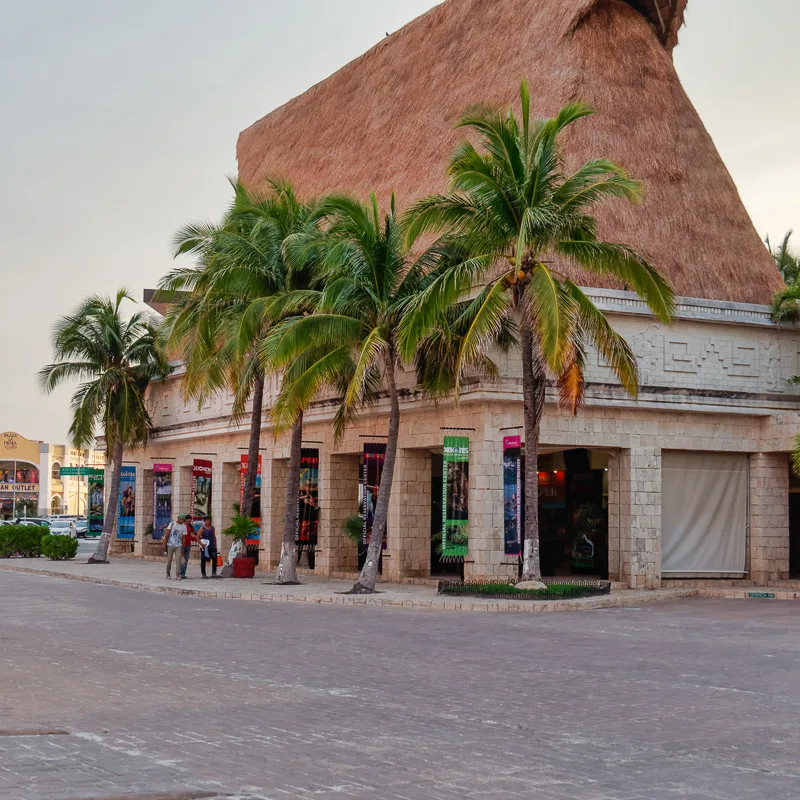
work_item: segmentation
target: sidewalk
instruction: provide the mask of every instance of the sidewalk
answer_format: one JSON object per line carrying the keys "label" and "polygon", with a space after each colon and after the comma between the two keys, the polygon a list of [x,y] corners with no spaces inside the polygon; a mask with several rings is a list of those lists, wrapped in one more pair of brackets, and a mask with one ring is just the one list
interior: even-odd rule
{"label": "sidewalk", "polygon": [[696,596],[697,589],[675,589],[655,591],[614,591],[611,595],[584,599],[541,602],[438,597],[435,587],[381,582],[378,586],[379,594],[367,596],[353,596],[342,594],[352,587],[353,581],[303,575],[301,586],[275,586],[273,574],[261,573],[251,580],[228,579],[204,580],[200,578],[198,565],[190,564],[188,577],[186,581],[166,580],[163,563],[115,558],[110,565],[88,565],[83,561],[55,562],[42,559],[11,559],[0,561],[0,570],[47,576],[138,590],[215,599],[231,599],[264,602],[283,602],[392,607],[445,611],[470,611],[528,613],[541,613],[638,606],[643,604]]}

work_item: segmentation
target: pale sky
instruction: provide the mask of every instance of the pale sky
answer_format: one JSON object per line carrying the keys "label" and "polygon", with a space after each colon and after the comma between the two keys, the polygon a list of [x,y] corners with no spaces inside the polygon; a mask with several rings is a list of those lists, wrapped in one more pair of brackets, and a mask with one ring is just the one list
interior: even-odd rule
{"label": "pale sky", "polygon": [[[230,196],[225,176],[236,173],[235,148],[238,132],[272,109],[313,85],[436,3],[427,0],[29,0],[0,0],[0,265],[3,341],[0,351],[0,431],[13,430],[33,439],[63,443],[69,423],[68,391],[42,397],[35,373],[50,360],[50,328],[55,317],[69,311],[89,292],[111,293],[125,285],[138,297],[172,266],[169,243],[175,230],[187,220],[218,217]],[[681,78],[729,168],[759,232],[777,237],[797,226],[800,247],[800,92],[799,3],[793,0],[689,0],[688,22],[675,58]]]}

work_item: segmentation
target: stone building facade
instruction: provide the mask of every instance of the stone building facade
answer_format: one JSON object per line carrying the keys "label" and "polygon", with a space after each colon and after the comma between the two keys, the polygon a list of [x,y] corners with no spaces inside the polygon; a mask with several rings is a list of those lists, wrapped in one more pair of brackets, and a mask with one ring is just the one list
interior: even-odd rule
{"label": "stone building facade", "polygon": [[[800,332],[772,324],[767,306],[680,298],[676,320],[670,327],[653,320],[635,294],[591,288],[588,293],[633,346],[639,362],[641,391],[637,399],[627,396],[597,356],[589,359],[586,403],[575,417],[556,407],[554,394],[548,398],[541,434],[542,453],[559,454],[580,449],[606,465],[607,561],[595,570],[631,588],[658,588],[664,579],[743,579],[763,583],[790,577],[789,453],[800,426],[798,391],[788,380],[800,372]],[[513,578],[518,572],[518,559],[504,556],[503,437],[510,432],[522,433],[521,368],[517,353],[498,356],[501,376],[495,383],[473,382],[466,387],[457,407],[451,402],[434,403],[416,391],[411,370],[404,376],[403,413],[383,572],[384,579],[428,578],[432,573],[431,536],[436,531],[433,469],[446,432],[457,429],[470,439],[469,504],[470,547],[463,568],[466,579]],[[128,457],[140,467],[135,550],[142,555],[157,548],[144,533],[152,514],[152,466],[165,461],[173,465],[175,510],[189,509],[193,460],[199,456],[213,462],[212,514],[221,528],[227,526],[239,497],[241,456],[248,446],[247,425],[230,425],[231,397],[220,396],[200,409],[182,400],[180,368],[166,381],[151,387],[150,398],[156,429],[148,447]],[[739,454],[747,470],[746,515],[737,538],[741,568],[723,573],[692,568],[665,573],[662,567],[662,507],[666,483],[661,461],[665,453],[684,453],[688,459],[705,454]],[[337,443],[330,427],[334,403],[323,399],[306,416],[304,443],[320,452],[319,489],[320,521],[315,570],[324,576],[357,571],[358,549],[344,534],[345,522],[358,512],[360,467],[364,441],[380,441],[388,429],[386,406],[380,403],[357,420]],[[274,438],[266,415],[263,435],[261,567],[275,568],[280,553],[288,459],[288,437]],[[268,411],[279,385],[273,380],[266,393],[265,407]],[[691,520],[687,535],[704,537]]]}

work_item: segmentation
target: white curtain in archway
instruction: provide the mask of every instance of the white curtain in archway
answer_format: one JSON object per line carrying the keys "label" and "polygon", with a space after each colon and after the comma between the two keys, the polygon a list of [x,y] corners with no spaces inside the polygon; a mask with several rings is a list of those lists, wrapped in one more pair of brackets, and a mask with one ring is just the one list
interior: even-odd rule
{"label": "white curtain in archway", "polygon": [[745,573],[748,505],[748,456],[743,454],[662,451],[662,573]]}

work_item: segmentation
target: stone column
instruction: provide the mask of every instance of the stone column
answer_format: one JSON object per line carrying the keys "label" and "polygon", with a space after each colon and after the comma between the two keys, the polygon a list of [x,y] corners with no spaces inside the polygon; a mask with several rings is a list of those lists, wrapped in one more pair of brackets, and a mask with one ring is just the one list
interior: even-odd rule
{"label": "stone column", "polygon": [[426,577],[430,576],[431,504],[431,455],[428,450],[398,449],[392,493],[389,509],[387,531],[387,547],[383,561],[383,579],[389,581],[410,577]]}
{"label": "stone column", "polygon": [[344,535],[344,525],[349,518],[358,514],[358,506],[360,457],[356,455],[337,455],[322,451],[321,456],[319,484],[320,502],[320,519],[315,572],[321,575],[329,575],[339,572],[356,572],[358,568],[358,547]]}
{"label": "stone column", "polygon": [[288,460],[264,457],[262,465],[262,479],[261,500],[262,512],[261,533],[260,568],[266,571],[275,571],[279,566],[284,525],[284,511],[286,500],[286,490],[288,479]]}
{"label": "stone column", "polygon": [[750,455],[750,579],[758,583],[763,584],[789,578],[789,551],[790,543],[789,520],[789,455],[785,453],[758,453]]}
{"label": "stone column", "polygon": [[466,581],[496,579],[516,579],[518,575],[518,557],[505,557],[504,548],[503,443],[503,435],[489,428],[485,441],[473,440],[470,444],[469,545],[469,551],[465,561],[464,575]]}
{"label": "stone column", "polygon": [[661,587],[661,449],[636,446],[628,450],[623,450],[611,459],[609,466],[609,569],[612,579],[620,581],[635,589],[656,589]]}

